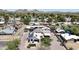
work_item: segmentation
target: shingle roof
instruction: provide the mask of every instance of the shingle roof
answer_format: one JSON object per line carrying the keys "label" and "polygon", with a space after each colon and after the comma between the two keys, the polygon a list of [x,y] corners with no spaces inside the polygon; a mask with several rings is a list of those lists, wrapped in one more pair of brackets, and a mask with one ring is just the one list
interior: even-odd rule
{"label": "shingle roof", "polygon": [[34,39],[32,40],[38,39],[32,35],[35,33],[31,33],[30,35],[29,33],[28,40]]}
{"label": "shingle roof", "polygon": [[42,31],[42,29],[41,28],[37,28],[32,32],[36,32],[41,33]]}

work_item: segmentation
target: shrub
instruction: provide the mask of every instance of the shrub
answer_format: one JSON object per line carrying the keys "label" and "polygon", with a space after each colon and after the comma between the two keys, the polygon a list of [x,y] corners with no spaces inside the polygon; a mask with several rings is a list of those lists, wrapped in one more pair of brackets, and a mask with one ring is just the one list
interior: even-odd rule
{"label": "shrub", "polygon": [[46,47],[50,46],[51,45],[51,41],[50,37],[45,37],[41,39],[41,44]]}
{"label": "shrub", "polygon": [[20,45],[20,40],[16,39],[17,40],[9,41],[7,44],[8,47],[6,48],[9,50],[17,50],[19,43]]}
{"label": "shrub", "polygon": [[26,47],[28,48],[36,46],[36,44],[30,44]]}

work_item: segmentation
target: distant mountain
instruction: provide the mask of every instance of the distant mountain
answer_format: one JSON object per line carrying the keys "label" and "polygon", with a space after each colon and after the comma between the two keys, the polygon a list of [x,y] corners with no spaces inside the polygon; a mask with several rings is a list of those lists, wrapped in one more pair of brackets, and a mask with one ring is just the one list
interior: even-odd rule
{"label": "distant mountain", "polygon": [[34,13],[53,13],[58,14],[56,13],[65,14],[63,13],[67,14],[71,14],[74,13],[79,14],[78,10],[77,12],[71,12],[67,11],[69,12],[65,12],[58,10],[50,9],[44,10],[46,9],[11,9],[13,10],[9,9],[0,9],[0,13],[3,12],[8,13],[6,12],[10,12],[23,13],[29,13],[27,12]]}

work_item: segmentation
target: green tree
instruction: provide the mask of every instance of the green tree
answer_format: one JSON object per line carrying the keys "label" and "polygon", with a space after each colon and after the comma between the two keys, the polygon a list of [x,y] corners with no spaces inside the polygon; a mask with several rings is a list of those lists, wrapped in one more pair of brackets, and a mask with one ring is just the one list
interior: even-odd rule
{"label": "green tree", "polygon": [[64,16],[59,14],[57,17],[57,21],[60,22],[65,22]]}
{"label": "green tree", "polygon": [[47,20],[48,23],[51,23],[52,22],[52,18],[50,16]]}
{"label": "green tree", "polygon": [[27,25],[28,25],[31,20],[31,17],[29,16],[25,16],[23,19],[23,23]]}
{"label": "green tree", "polygon": [[9,19],[9,15],[5,15],[4,17],[5,21],[5,23],[6,25]]}
{"label": "green tree", "polygon": [[79,26],[77,25],[72,25],[70,28],[70,30],[73,34],[78,35],[79,35]]}
{"label": "green tree", "polygon": [[41,44],[46,47],[50,46],[51,45],[51,41],[50,37],[45,37],[41,39]]}

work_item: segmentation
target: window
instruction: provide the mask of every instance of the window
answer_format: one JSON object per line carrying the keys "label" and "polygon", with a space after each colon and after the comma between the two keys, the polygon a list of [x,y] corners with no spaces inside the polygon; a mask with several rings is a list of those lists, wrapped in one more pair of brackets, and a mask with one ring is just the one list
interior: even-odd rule
{"label": "window", "polygon": [[30,40],[33,41],[33,39]]}
{"label": "window", "polygon": [[79,40],[79,39],[77,40],[78,42]]}
{"label": "window", "polygon": [[33,41],[39,42],[39,40],[35,40]]}
{"label": "window", "polygon": [[36,35],[35,35],[36,37],[38,36]]}

